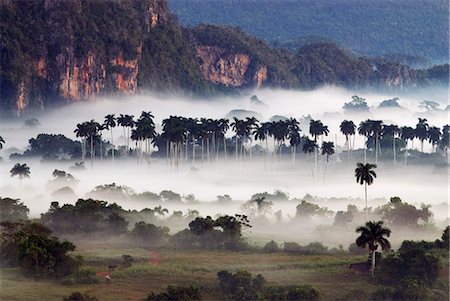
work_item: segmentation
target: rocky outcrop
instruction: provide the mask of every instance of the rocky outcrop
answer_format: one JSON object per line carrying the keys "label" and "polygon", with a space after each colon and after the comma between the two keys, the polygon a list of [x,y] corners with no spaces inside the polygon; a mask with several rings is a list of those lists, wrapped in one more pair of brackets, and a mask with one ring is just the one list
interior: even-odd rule
{"label": "rocky outcrop", "polygon": [[57,58],[57,63],[61,71],[60,75],[59,94],[65,99],[69,101],[75,101],[92,99],[98,94],[100,94],[105,86],[105,66],[98,61],[94,53],[90,52],[86,57],[78,58],[74,58],[70,56],[59,55]]}
{"label": "rocky outcrop", "polygon": [[146,23],[148,27],[148,30],[155,27],[167,24],[167,23],[169,19],[169,12],[166,0],[147,0],[149,1],[148,6],[148,12],[146,16]]}
{"label": "rocky outcrop", "polygon": [[[112,79],[116,90],[127,95],[136,93],[137,87],[137,78],[139,70],[138,58],[130,60],[124,60],[122,53],[118,53],[120,54],[109,62],[115,71],[112,74]],[[140,55],[142,49],[138,49],[138,54]]]}
{"label": "rocky outcrop", "polygon": [[226,86],[227,87],[241,87],[250,86],[261,87],[267,79],[267,67],[263,65],[256,68],[252,68],[252,59],[248,54],[242,53],[235,53],[223,48],[215,46],[200,45],[196,47],[197,53],[200,63],[200,69],[205,79],[214,83]]}

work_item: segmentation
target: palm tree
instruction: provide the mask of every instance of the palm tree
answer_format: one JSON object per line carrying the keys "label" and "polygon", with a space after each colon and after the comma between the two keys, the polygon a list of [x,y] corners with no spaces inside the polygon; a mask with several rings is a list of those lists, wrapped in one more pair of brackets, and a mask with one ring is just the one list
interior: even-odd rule
{"label": "palm tree", "polygon": [[86,158],[86,139],[89,135],[89,131],[88,124],[87,122],[84,122],[80,124],[77,124],[77,128],[74,131],[77,137],[81,138],[82,154],[82,162],[84,162]]}
{"label": "palm tree", "polygon": [[4,148],[3,147],[3,143],[4,145],[5,141],[1,135],[0,137],[0,149]]}
{"label": "palm tree", "polygon": [[396,125],[390,124],[392,125],[385,125],[383,128],[383,136],[385,136],[385,135],[393,139],[393,153],[394,165],[396,165],[396,135],[400,133],[400,130],[398,126]]}
{"label": "palm tree", "polygon": [[347,148],[348,150],[348,158],[350,158],[350,144],[349,136],[355,135],[356,126],[353,121],[344,120],[340,125],[340,130],[343,135],[345,135]]}
{"label": "palm tree", "polygon": [[301,141],[300,134],[301,131],[299,127],[299,123],[295,118],[291,118],[287,121],[286,121],[288,129],[288,137],[290,145],[291,145],[292,159],[293,164],[296,164],[295,163],[297,148]]}
{"label": "palm tree", "polygon": [[[117,121],[118,125],[122,126],[124,135],[126,151],[127,154],[129,151],[130,132],[130,128],[131,130],[133,128],[135,124],[133,118],[135,117],[132,115],[120,114],[120,115],[117,119]],[[127,129],[127,134],[126,131],[126,127]]]}
{"label": "palm tree", "polygon": [[321,153],[322,155],[326,155],[326,161],[328,164],[329,160],[329,156],[333,155],[335,153],[334,144],[333,142],[323,142],[321,147],[322,151]]}
{"label": "palm tree", "polygon": [[230,126],[229,124],[229,120],[223,118],[218,120],[218,130],[219,138],[221,137],[223,141],[224,157],[227,158],[227,152],[226,137],[226,133],[228,130]]}
{"label": "palm tree", "polygon": [[427,119],[418,118],[418,122],[415,129],[415,137],[419,139],[421,142],[421,152],[423,152],[423,141],[427,139],[428,137],[428,126]]}
{"label": "palm tree", "polygon": [[372,137],[375,136],[375,163],[378,163],[378,155],[381,154],[380,143],[380,135],[382,132],[383,128],[383,124],[381,120],[369,120]]}
{"label": "palm tree", "polygon": [[370,120],[365,120],[367,121],[363,121],[359,124],[358,131],[359,134],[365,137],[364,148],[364,163],[367,163],[367,147],[368,139],[370,135],[371,131],[371,125]]}
{"label": "palm tree", "polygon": [[374,180],[375,177],[376,179],[376,174],[374,170],[377,166],[376,164],[367,163],[365,164],[361,163],[357,163],[357,167],[355,170],[355,175],[357,183],[358,183],[365,186],[365,209],[366,219],[368,216],[368,212],[367,201],[368,203],[367,194],[367,186],[372,184]]}
{"label": "palm tree", "polygon": [[335,153],[334,144],[333,142],[323,142],[322,145],[321,150],[322,150],[321,154],[324,155],[326,155],[326,162],[323,180],[325,183],[325,178],[327,170],[327,168],[329,160],[329,156],[333,155]]}
{"label": "palm tree", "polygon": [[439,144],[439,148],[444,151],[446,159],[447,165],[448,163],[448,150],[450,146],[450,127],[449,125],[445,125],[444,127],[443,125],[442,138]]}
{"label": "palm tree", "polygon": [[[310,158],[310,163],[311,161],[311,153],[315,152],[316,148],[317,150],[317,145],[314,141],[309,139],[308,137],[304,137],[304,141],[303,145],[302,150],[305,154],[308,154]],[[313,184],[315,181],[315,175],[313,170],[311,166],[312,175],[313,179]]]}
{"label": "palm tree", "polygon": [[115,151],[113,137],[113,128],[117,126],[116,119],[114,114],[108,114],[110,115],[106,115],[105,118],[104,123],[105,129],[110,130],[111,138],[111,142],[112,150],[111,148],[112,154],[112,161],[114,161]]}
{"label": "palm tree", "polygon": [[90,151],[91,163],[91,167],[93,166],[95,154],[94,142],[94,138],[96,138],[101,127],[99,123],[92,119],[91,121],[87,122],[86,121],[87,132],[87,136],[90,140]]}
{"label": "palm tree", "polygon": [[154,207],[153,212],[157,214],[158,214],[158,216],[162,217],[166,216],[164,215],[169,213],[168,209],[164,208],[163,209],[161,205],[160,205],[156,207]]}
{"label": "palm tree", "polygon": [[389,241],[384,237],[389,237],[391,233],[390,229],[383,227],[383,221],[374,222],[376,221],[369,221],[363,226],[358,227],[355,231],[361,235],[356,239],[356,243],[358,247],[364,248],[368,246],[370,251],[372,255],[371,266],[371,270],[372,278],[374,278],[376,258],[376,251],[379,244],[383,251],[389,251],[391,246]]}
{"label": "palm tree", "polygon": [[402,139],[406,142],[405,157],[405,165],[407,165],[408,149],[408,140],[409,140],[413,141],[415,137],[415,129],[411,127],[407,126],[403,126],[400,130],[401,134],[401,139]]}
{"label": "palm tree", "polygon": [[437,145],[439,144],[442,134],[439,128],[434,126],[430,126],[428,130],[428,140],[432,145],[432,151],[437,151]]}
{"label": "palm tree", "polygon": [[22,189],[22,180],[25,178],[29,178],[30,176],[30,168],[25,164],[16,163],[12,169],[10,171],[11,177],[18,176],[20,183],[20,189]]}

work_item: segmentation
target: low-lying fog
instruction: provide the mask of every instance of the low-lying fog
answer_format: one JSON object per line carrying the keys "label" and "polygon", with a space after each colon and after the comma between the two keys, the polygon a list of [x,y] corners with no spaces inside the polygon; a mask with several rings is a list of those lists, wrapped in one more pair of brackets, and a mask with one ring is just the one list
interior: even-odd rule
{"label": "low-lying fog", "polygon": [[[41,124],[34,128],[26,128],[22,121],[0,121],[0,134],[6,142],[0,154],[3,158],[1,164],[0,195],[21,198],[30,209],[32,217],[46,211],[53,200],[46,186],[55,168],[72,173],[81,182],[73,188],[77,197],[83,197],[97,185],[115,183],[128,186],[137,192],[150,191],[158,193],[162,190],[172,190],[182,195],[193,194],[200,201],[214,201],[217,195],[229,194],[233,200],[247,201],[255,193],[278,189],[289,193],[291,197],[301,198],[307,193],[320,197],[346,197],[358,200],[333,204],[322,204],[332,210],[345,209],[348,203],[354,203],[363,209],[364,187],[354,181],[354,163],[347,165],[335,155],[331,157],[324,177],[326,165],[323,161],[319,164],[316,180],[312,178],[312,163],[303,153],[294,166],[288,157],[279,162],[265,162],[262,158],[241,162],[232,158],[213,163],[196,164],[195,169],[190,162],[176,170],[161,159],[152,159],[151,164],[138,165],[133,158],[113,162],[97,160],[92,170],[87,162],[85,171],[68,171],[73,162],[57,163],[43,163],[37,160],[26,161],[31,169],[31,178],[23,180],[22,189],[19,188],[19,179],[9,177],[9,171],[16,162],[8,160],[8,154],[14,151],[10,148],[17,148],[21,153],[28,144],[28,140],[40,133],[61,133],[72,139],[76,139],[73,132],[77,123],[93,119],[102,123],[106,114],[130,114],[138,117],[142,111],[152,111],[159,132],[162,120],[170,116],[224,118],[231,110],[240,109],[255,111],[261,115],[264,121],[275,115],[299,118],[310,114],[313,119],[319,119],[330,128],[330,135],[323,140],[337,142],[337,153],[344,149],[345,138],[339,131],[339,123],[345,119],[351,119],[358,125],[360,121],[367,119],[381,119],[386,124],[415,126],[418,117],[426,117],[430,125],[442,126],[449,123],[447,111],[426,111],[417,104],[426,97],[410,95],[363,93],[357,94],[366,99],[371,109],[371,113],[350,115],[344,114],[342,107],[345,102],[349,102],[354,92],[334,87],[325,87],[314,91],[304,92],[299,91],[259,90],[256,94],[265,105],[254,105],[249,100],[249,95],[222,98],[211,100],[195,100],[178,97],[133,96],[99,99],[94,102],[77,103],[35,115]],[[400,196],[403,200],[417,205],[424,203],[439,207],[432,208],[437,219],[445,219],[448,215],[447,210],[442,210],[442,203],[448,202],[448,172],[438,172],[435,167],[428,165],[417,167],[404,167],[400,162],[395,170],[391,163],[383,163],[377,169],[378,178],[369,188],[369,199],[388,199],[392,196]],[[400,96],[399,104],[406,110],[390,110],[377,108],[380,101]],[[201,214],[231,213],[238,208],[200,206]],[[125,209],[139,209],[148,206],[145,202],[125,201],[120,203]],[[447,96],[445,92],[431,95],[429,99],[440,103],[442,109],[446,106]],[[114,132],[116,145],[123,141],[122,127],[115,127]],[[283,213],[294,215],[296,203],[285,205]],[[362,147],[364,139],[357,134],[355,148]],[[301,124],[302,134],[308,134],[308,125]],[[103,138],[109,140],[109,131],[104,131]],[[431,150],[431,146],[425,142],[425,151]],[[416,140],[414,147],[419,147],[420,143]],[[380,206],[380,202],[368,205]],[[368,157],[369,163],[374,158]],[[229,136],[233,135],[230,129]]]}

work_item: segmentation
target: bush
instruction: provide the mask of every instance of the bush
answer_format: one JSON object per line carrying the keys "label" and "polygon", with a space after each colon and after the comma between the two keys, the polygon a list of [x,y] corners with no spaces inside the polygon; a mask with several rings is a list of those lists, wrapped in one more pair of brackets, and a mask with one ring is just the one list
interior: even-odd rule
{"label": "bush", "polygon": [[409,278],[405,278],[400,284],[398,289],[394,293],[394,300],[403,300],[412,301],[427,300],[429,295],[429,291],[423,282],[419,281],[420,280]]}
{"label": "bush", "polygon": [[87,294],[83,294],[79,292],[73,292],[68,296],[63,298],[63,301],[98,301],[98,298],[94,297],[96,296],[91,296]]}
{"label": "bush", "polygon": [[130,255],[125,255],[127,254],[123,255],[122,256],[123,262],[122,266],[126,268],[131,267],[134,260],[134,258]]}
{"label": "bush", "polygon": [[395,291],[393,288],[389,287],[382,287],[380,288],[379,288],[372,293],[370,300],[377,301],[389,301],[393,299],[394,291]]}
{"label": "bush", "polygon": [[263,276],[259,274],[254,278],[252,280],[252,274],[247,271],[242,270],[233,274],[226,271],[221,271],[218,273],[219,285],[220,288],[223,293],[233,300],[254,300],[258,299],[261,291],[266,282]]}
{"label": "bush", "polygon": [[305,300],[319,300],[319,295],[318,291],[309,285],[291,285],[289,286],[271,286],[265,289],[263,295],[265,300],[281,301],[290,300],[288,301]]}
{"label": "bush", "polygon": [[158,245],[164,240],[168,237],[169,232],[169,228],[165,227],[159,227],[154,225],[150,223],[146,223],[141,221],[141,222],[136,223],[134,228],[131,233],[131,234],[137,242],[147,245]]}
{"label": "bush", "polygon": [[99,282],[99,280],[97,276],[95,271],[90,269],[82,269],[70,275],[62,280],[62,284],[68,285],[85,284],[95,284]]}
{"label": "bush", "polygon": [[150,293],[145,300],[148,301],[192,301],[201,300],[200,289],[192,286],[185,287],[179,286],[173,286],[169,285],[167,289],[167,292],[163,292],[159,294],[156,294],[153,292]]}
{"label": "bush", "polygon": [[309,285],[303,285],[301,286],[292,286],[288,288],[287,295],[287,300],[318,300],[319,298],[319,292]]}
{"label": "bush", "polygon": [[277,243],[276,242],[272,240],[273,241],[268,242],[264,247],[264,249],[263,247],[264,252],[270,252],[268,253],[277,252],[279,251],[279,247]]}
{"label": "bush", "polygon": [[283,250],[286,252],[297,252],[299,251],[301,247],[298,243],[292,242],[285,242],[284,245]]}
{"label": "bush", "polygon": [[413,278],[428,285],[432,285],[438,277],[439,273],[439,259],[434,256],[425,254],[424,250],[417,249],[402,253],[398,256],[389,256],[381,261],[379,268],[376,271],[376,279],[383,283],[394,285],[399,283],[406,278]]}

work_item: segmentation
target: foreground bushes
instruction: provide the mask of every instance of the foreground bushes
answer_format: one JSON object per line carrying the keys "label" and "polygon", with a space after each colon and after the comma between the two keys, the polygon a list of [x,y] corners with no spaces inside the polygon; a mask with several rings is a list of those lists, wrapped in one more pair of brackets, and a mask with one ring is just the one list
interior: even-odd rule
{"label": "foreground bushes", "polygon": [[201,300],[200,290],[198,288],[191,286],[186,287],[180,286],[173,286],[169,285],[166,292],[161,292],[163,293],[157,294],[151,292],[145,300],[148,301],[196,301]]}
{"label": "foreground bushes", "polygon": [[271,286],[265,289],[263,295],[264,300],[283,301],[287,300],[291,301],[298,300],[311,300],[311,301],[319,299],[319,295],[318,291],[309,285],[291,285],[289,286]]}
{"label": "foreground bushes", "polygon": [[98,298],[95,297],[87,294],[83,294],[79,292],[73,292],[68,296],[63,298],[63,301],[98,301]]}
{"label": "foreground bushes", "polygon": [[82,269],[70,275],[63,279],[61,283],[67,285],[88,284],[95,284],[99,282],[99,280],[97,276],[95,271],[90,269]]}

